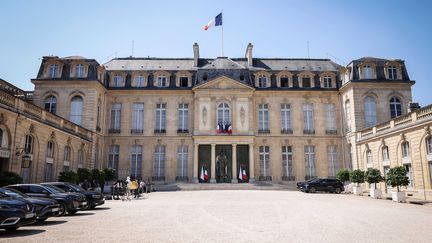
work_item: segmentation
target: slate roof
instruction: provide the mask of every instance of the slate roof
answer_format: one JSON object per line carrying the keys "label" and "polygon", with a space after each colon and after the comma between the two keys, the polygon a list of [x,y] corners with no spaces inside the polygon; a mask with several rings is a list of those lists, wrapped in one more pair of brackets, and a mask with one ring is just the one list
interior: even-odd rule
{"label": "slate roof", "polygon": [[102,65],[108,70],[197,70],[194,67],[194,60],[191,58],[115,58]]}

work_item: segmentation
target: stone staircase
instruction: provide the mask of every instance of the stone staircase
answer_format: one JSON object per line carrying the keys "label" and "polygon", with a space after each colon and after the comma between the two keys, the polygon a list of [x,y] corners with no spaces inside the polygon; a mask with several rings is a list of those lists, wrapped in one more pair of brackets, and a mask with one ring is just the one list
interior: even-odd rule
{"label": "stone staircase", "polygon": [[155,191],[182,191],[205,190],[285,190],[289,191],[296,190],[294,182],[282,183],[267,182],[259,181],[247,183],[216,183],[212,184],[208,183],[190,183],[178,182],[172,183],[158,184],[154,185]]}

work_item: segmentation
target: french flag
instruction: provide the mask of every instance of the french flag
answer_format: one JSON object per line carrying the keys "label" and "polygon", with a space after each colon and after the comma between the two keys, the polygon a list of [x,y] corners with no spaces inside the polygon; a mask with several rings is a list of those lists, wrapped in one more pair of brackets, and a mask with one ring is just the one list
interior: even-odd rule
{"label": "french flag", "polygon": [[204,30],[206,31],[211,27],[217,26],[221,26],[222,24],[222,13],[219,14],[214,18],[210,20],[207,24],[207,25],[204,26]]}
{"label": "french flag", "polygon": [[217,134],[220,134],[221,132],[220,122],[218,122],[217,129]]}

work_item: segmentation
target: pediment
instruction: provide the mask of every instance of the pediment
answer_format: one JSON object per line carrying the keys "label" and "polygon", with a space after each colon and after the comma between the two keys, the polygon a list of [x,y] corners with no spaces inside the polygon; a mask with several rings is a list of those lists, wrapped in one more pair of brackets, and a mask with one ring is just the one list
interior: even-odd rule
{"label": "pediment", "polygon": [[207,82],[194,87],[193,90],[250,90],[254,90],[254,88],[246,84],[242,83],[238,81],[225,76],[221,76],[221,77],[216,78]]}

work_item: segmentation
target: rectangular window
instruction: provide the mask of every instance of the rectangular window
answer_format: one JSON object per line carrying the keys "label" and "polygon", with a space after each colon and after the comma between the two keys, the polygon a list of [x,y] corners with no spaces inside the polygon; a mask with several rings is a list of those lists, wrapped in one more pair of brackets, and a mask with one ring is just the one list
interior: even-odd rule
{"label": "rectangular window", "polygon": [[25,141],[24,152],[27,154],[31,154],[32,152],[33,137],[29,135],[26,135]]}
{"label": "rectangular window", "polygon": [[336,176],[336,174],[339,169],[338,154],[336,145],[330,145],[328,146],[327,147],[328,168],[328,176],[331,178],[335,178]]}
{"label": "rectangular window", "polygon": [[117,172],[118,172],[119,158],[119,145],[111,145],[109,146],[108,163],[108,168],[112,168],[113,169]]}
{"label": "rectangular window", "polygon": [[163,75],[159,76],[158,75],[157,82],[157,87],[167,87],[167,77]]}
{"label": "rectangular window", "polygon": [[325,104],[326,120],[326,133],[329,134],[336,134],[336,119],[335,108],[335,104]]}
{"label": "rectangular window", "polygon": [[407,173],[406,174],[407,178],[408,177],[409,182],[408,187],[412,188],[414,185],[414,181],[412,168],[411,164],[405,164],[402,166],[404,166]]}
{"label": "rectangular window", "polygon": [[389,159],[389,154],[388,147],[386,146],[384,147],[383,147],[382,151],[383,155],[382,153],[383,157],[383,161],[388,161]]}
{"label": "rectangular window", "polygon": [[293,158],[292,147],[290,146],[282,146],[282,152],[283,172],[283,180],[290,181],[295,180],[295,178],[293,172]]}
{"label": "rectangular window", "polygon": [[58,65],[56,64],[51,64],[49,68],[49,77],[52,78],[56,78],[58,75]]}
{"label": "rectangular window", "polygon": [[271,180],[270,171],[269,150],[269,146],[259,146],[259,150],[260,168],[260,180]]}
{"label": "rectangular window", "polygon": [[83,168],[84,162],[84,153],[83,149],[79,149],[78,152],[78,168]]}
{"label": "rectangular window", "polygon": [[122,104],[118,103],[114,103],[116,104],[112,104],[111,113],[111,117],[110,132],[113,133],[118,133],[120,132],[121,118],[121,112]]}
{"label": "rectangular window", "polygon": [[287,134],[291,134],[292,133],[291,120],[291,113],[290,104],[281,104],[281,133]]}
{"label": "rectangular window", "polygon": [[287,77],[281,77],[280,80],[280,86],[284,88],[288,88],[289,86],[289,78]]}
{"label": "rectangular window", "polygon": [[430,136],[426,139],[427,149],[427,154],[432,154],[432,136]]}
{"label": "rectangular window", "polygon": [[156,107],[156,126],[155,133],[166,133],[166,104],[157,104]]}
{"label": "rectangular window", "polygon": [[304,147],[305,159],[305,179],[307,180],[311,179],[316,178],[315,163],[315,147],[311,145],[308,145]]}
{"label": "rectangular window", "polygon": [[189,180],[188,179],[187,171],[188,159],[188,146],[184,145],[182,145],[178,147],[177,154],[177,175],[176,180],[185,181]]}
{"label": "rectangular window", "polygon": [[363,67],[363,79],[372,79],[372,70],[371,66],[367,65],[366,65],[364,66]]}
{"label": "rectangular window", "polygon": [[47,145],[47,157],[49,158],[53,158],[54,156],[54,143],[50,141],[49,141]]}
{"label": "rectangular window", "polygon": [[135,87],[144,87],[144,77],[145,76],[139,75],[135,77]]}
{"label": "rectangular window", "polygon": [[75,76],[78,78],[83,78],[85,76],[84,69],[84,65],[81,64],[77,64],[76,67],[75,72],[76,70]]}
{"label": "rectangular window", "polygon": [[388,74],[389,80],[390,78],[392,80],[397,79],[397,70],[396,66],[389,66],[388,69]]}
{"label": "rectangular window", "polygon": [[314,109],[313,104],[308,103],[310,104],[305,104],[303,105],[304,121],[304,134],[313,134],[315,133],[314,126]]}
{"label": "rectangular window", "polygon": [[345,103],[345,112],[346,126],[347,132],[350,132],[351,130],[351,115],[350,102],[348,99]]}
{"label": "rectangular window", "polygon": [[309,77],[303,77],[302,80],[302,87],[310,88],[311,86],[311,78]]}
{"label": "rectangular window", "polygon": [[402,157],[405,158],[409,158],[410,154],[409,142],[408,144],[408,142],[404,142],[402,145]]}
{"label": "rectangular window", "polygon": [[324,76],[323,81],[324,88],[332,88],[332,78],[329,76]]}
{"label": "rectangular window", "polygon": [[154,173],[153,180],[160,181],[166,180],[165,179],[165,146],[161,145],[157,145],[155,148],[154,159]]}
{"label": "rectangular window", "polygon": [[188,133],[189,131],[189,119],[188,104],[179,104],[178,113],[178,133]]}
{"label": "rectangular window", "polygon": [[136,178],[141,178],[142,176],[141,172],[142,170],[142,146],[138,145],[134,145],[133,147],[132,145],[131,158],[131,175]]}
{"label": "rectangular window", "polygon": [[187,77],[180,77],[179,82],[180,87],[188,87],[189,85],[188,80],[190,79]]}
{"label": "rectangular window", "polygon": [[121,87],[122,85],[122,78],[123,80],[122,76],[118,75],[115,75],[113,79],[113,87]]}
{"label": "rectangular window", "polygon": [[70,148],[69,146],[65,146],[64,151],[64,161],[66,161],[70,162]]}
{"label": "rectangular window", "polygon": [[258,132],[261,133],[270,133],[269,126],[269,111],[268,104],[259,104],[259,118],[258,116],[259,122],[259,128]]}
{"label": "rectangular window", "polygon": [[258,79],[258,87],[261,88],[267,88],[268,86],[267,81],[267,77],[265,76],[260,76]]}
{"label": "rectangular window", "polygon": [[132,126],[131,133],[143,133],[144,119],[144,104],[142,103],[134,103],[132,106]]}

